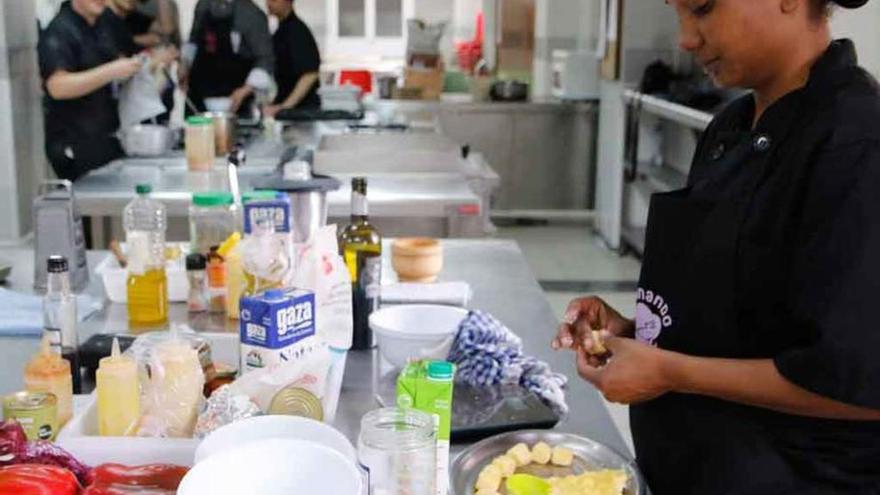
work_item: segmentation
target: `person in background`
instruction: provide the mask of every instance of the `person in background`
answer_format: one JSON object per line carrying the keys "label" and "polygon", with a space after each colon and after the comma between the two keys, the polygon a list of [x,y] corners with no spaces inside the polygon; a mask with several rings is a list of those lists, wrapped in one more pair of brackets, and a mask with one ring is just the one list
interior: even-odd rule
{"label": "person in background", "polygon": [[275,79],[278,92],[273,104],[264,108],[264,114],[269,117],[274,117],[279,111],[289,109],[316,109],[320,107],[320,98],[318,94],[321,59],[316,40],[308,26],[296,14],[294,8],[294,0],[267,0],[268,12],[279,20],[278,28],[273,35],[273,42],[275,62]]}
{"label": "person in background", "polygon": [[132,0],[133,7],[125,20],[137,44],[146,48],[170,44],[180,49],[181,41],[178,6],[174,0]]}
{"label": "person in background", "polygon": [[126,21],[135,14],[136,0],[105,0],[107,7],[99,19],[98,23],[102,31],[102,35],[106,37],[107,49],[121,57],[130,57],[141,53],[150,58],[150,67],[160,84],[162,102],[167,111],[155,119],[159,122],[166,123],[169,119],[174,103],[174,86],[171,81],[166,75],[167,71],[178,56],[177,48],[171,44],[153,46],[146,51],[145,47],[138,43]]}
{"label": "person in background", "polygon": [[39,66],[44,95],[45,152],[57,176],[63,179],[74,180],[94,169],[124,155],[120,142],[115,135],[119,126],[117,101],[115,96],[116,84],[129,78],[141,69],[141,61],[133,57],[120,57],[103,43],[98,21],[105,9],[104,0],[70,0],[62,5],[58,14],[42,33],[38,45]]}
{"label": "person in background", "polygon": [[205,97],[227,97],[231,99],[229,112],[245,114],[256,90],[267,91],[271,88],[274,63],[271,36],[269,32],[267,15],[251,0],[199,0],[196,6],[193,25],[189,42],[182,48],[182,62],[178,77],[182,88],[187,88],[190,99],[201,112],[205,110]]}

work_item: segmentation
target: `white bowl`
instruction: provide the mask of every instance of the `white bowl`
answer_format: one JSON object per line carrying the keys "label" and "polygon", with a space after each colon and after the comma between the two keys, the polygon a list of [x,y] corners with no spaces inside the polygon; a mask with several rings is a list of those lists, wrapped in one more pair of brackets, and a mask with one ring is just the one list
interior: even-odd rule
{"label": "white bowl", "polygon": [[409,359],[446,359],[461,322],[468,315],[468,311],[458,307],[439,305],[402,305],[382,308],[369,316],[369,326],[375,334],[380,352],[389,363],[398,368],[404,367]]}
{"label": "white bowl", "polygon": [[362,477],[354,462],[332,449],[311,441],[283,439],[273,439],[251,443],[219,453],[198,464],[184,477],[177,491],[177,495],[234,495],[249,494],[272,495],[308,494],[360,495],[364,489]]}
{"label": "white bowl", "polygon": [[356,452],[350,441],[341,433],[329,425],[309,418],[275,415],[269,415],[249,418],[226,425],[209,434],[195,450],[195,463],[199,463],[217,454],[225,452],[235,447],[270,439],[306,440],[318,443],[338,452],[353,462],[357,461]]}
{"label": "white bowl", "polygon": [[204,101],[207,112],[228,112],[231,106],[231,98],[227,97],[206,97]]}

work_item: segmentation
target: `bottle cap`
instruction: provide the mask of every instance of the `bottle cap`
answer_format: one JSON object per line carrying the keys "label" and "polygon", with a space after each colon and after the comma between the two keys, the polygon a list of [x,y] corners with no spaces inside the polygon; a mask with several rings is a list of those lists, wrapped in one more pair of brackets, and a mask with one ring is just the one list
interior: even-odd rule
{"label": "bottle cap", "polygon": [[283,289],[269,289],[264,293],[265,299],[282,299],[287,295]]}
{"label": "bottle cap", "polygon": [[194,193],[192,199],[193,204],[196,206],[206,207],[219,206],[227,206],[233,204],[234,200],[233,195],[227,192],[207,192],[203,193]]}
{"label": "bottle cap", "polygon": [[205,256],[199,253],[191,253],[186,258],[186,270],[204,270],[206,267],[206,260]]}
{"label": "bottle cap", "polygon": [[152,186],[149,184],[138,184],[135,189],[137,194],[148,194],[152,192]]}
{"label": "bottle cap", "polygon": [[451,380],[454,375],[454,366],[452,363],[444,361],[430,361],[428,365],[428,378],[435,380]]}
{"label": "bottle cap", "polygon": [[194,126],[213,125],[213,119],[209,117],[203,116],[192,116],[186,119],[186,124],[189,126]]}
{"label": "bottle cap", "polygon": [[68,262],[66,257],[58,255],[53,255],[48,258],[47,263],[47,269],[49,273],[63,273],[69,271]]}

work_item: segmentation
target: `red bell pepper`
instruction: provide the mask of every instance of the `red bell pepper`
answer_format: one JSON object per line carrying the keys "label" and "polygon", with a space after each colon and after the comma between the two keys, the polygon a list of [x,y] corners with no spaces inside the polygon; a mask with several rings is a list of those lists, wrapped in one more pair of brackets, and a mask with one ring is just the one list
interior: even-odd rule
{"label": "red bell pepper", "polygon": [[31,464],[24,464],[20,465],[7,466],[0,468],[0,495],[77,495],[80,487],[74,474],[63,468],[54,466]]}
{"label": "red bell pepper", "polygon": [[183,477],[188,472],[188,468],[174,465],[156,464],[131,467],[118,464],[103,464],[93,470],[94,482],[83,495],[126,495],[130,494],[147,495],[155,495],[174,494]]}

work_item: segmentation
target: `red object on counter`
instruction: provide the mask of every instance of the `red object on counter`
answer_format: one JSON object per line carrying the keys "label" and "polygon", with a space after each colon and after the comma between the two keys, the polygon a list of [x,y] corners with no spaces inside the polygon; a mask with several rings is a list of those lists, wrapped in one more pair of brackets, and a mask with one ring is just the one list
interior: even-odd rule
{"label": "red object on counter", "polygon": [[94,483],[82,495],[127,495],[131,494],[146,495],[155,495],[174,494],[189,468],[174,465],[158,464],[131,467],[118,464],[103,464],[93,470]]}
{"label": "red object on counter", "polygon": [[371,93],[373,84],[372,81],[372,72],[365,70],[341,70],[339,78],[339,85],[351,84],[358,87],[362,90],[362,94]]}
{"label": "red object on counter", "polygon": [[55,466],[32,464],[22,464],[20,465],[7,466],[0,468],[0,495],[77,495],[80,488],[78,481],[74,474],[66,469]]}

